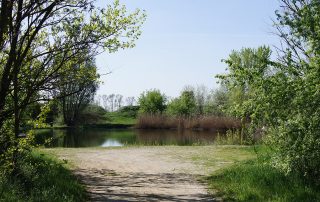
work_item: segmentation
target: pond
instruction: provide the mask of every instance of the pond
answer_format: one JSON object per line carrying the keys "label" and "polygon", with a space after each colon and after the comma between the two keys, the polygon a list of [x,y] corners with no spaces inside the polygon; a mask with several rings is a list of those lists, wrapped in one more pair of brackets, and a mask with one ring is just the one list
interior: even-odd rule
{"label": "pond", "polygon": [[124,130],[98,129],[41,129],[36,131],[36,142],[47,147],[108,147],[115,146],[138,145],[206,145],[213,144],[217,136],[224,133],[213,131],[197,131],[187,130],[183,131],[171,130],[140,130],[128,129]]}

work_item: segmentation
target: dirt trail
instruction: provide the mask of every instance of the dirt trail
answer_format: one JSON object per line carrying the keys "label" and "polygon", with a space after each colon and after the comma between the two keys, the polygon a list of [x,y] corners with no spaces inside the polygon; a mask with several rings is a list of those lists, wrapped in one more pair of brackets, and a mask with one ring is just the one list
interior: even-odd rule
{"label": "dirt trail", "polygon": [[91,201],[215,201],[207,192],[206,186],[198,181],[199,177],[205,174],[203,169],[190,161],[182,160],[176,156],[169,154],[166,147],[130,147],[119,149],[66,149],[55,151],[59,158],[69,160],[74,166],[74,170],[77,176],[79,176],[81,181],[86,185]]}

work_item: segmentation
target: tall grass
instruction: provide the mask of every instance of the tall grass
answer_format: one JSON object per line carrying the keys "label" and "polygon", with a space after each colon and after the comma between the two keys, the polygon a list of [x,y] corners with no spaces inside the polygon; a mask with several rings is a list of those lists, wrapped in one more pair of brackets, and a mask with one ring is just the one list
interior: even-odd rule
{"label": "tall grass", "polygon": [[241,126],[240,121],[234,118],[228,117],[201,116],[197,117],[186,118],[182,117],[175,117],[164,115],[140,115],[137,121],[136,128],[143,129],[193,129],[198,130],[196,129],[207,130],[218,130],[239,129]]}
{"label": "tall grass", "polygon": [[17,174],[12,177],[2,170],[0,170],[0,201],[13,201],[17,202],[38,201],[68,201],[72,202],[85,201],[86,199],[85,190],[83,186],[81,186],[69,170],[64,167],[61,162],[59,162],[51,157],[35,152],[31,154],[27,154],[20,159],[19,158]]}
{"label": "tall grass", "polygon": [[266,161],[258,158],[258,159],[242,162],[228,168],[220,170],[209,177],[207,179],[209,186],[215,196],[219,196],[226,201],[280,201],[289,202],[298,201],[296,202],[305,201],[311,202],[314,201],[320,201],[320,195],[319,188],[311,184],[296,176],[286,175],[273,167]]}

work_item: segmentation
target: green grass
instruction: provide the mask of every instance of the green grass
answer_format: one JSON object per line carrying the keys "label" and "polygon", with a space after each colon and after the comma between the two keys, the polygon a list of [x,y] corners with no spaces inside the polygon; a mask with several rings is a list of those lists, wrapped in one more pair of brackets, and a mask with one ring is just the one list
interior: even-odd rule
{"label": "green grass", "polygon": [[139,107],[137,106],[125,106],[114,112],[107,112],[105,116],[106,120],[107,118],[107,123],[115,124],[134,125],[136,124],[137,120],[138,113]]}
{"label": "green grass", "polygon": [[107,123],[118,124],[132,125],[136,124],[137,119],[133,117],[127,116],[124,114],[120,112],[109,112],[109,114],[108,112],[106,116],[107,118]]}
{"label": "green grass", "polygon": [[216,145],[214,146],[208,146],[207,149],[201,149],[201,147],[198,148],[200,149],[194,149],[194,151],[199,151],[197,152],[193,152],[190,156],[192,160],[198,164],[200,164],[204,165],[207,169],[212,170],[216,170],[227,167],[235,163],[250,159],[256,158],[256,155],[254,151],[253,147],[249,146],[227,145],[223,146],[224,145]]}
{"label": "green grass", "polygon": [[229,167],[217,171],[206,179],[209,186],[214,195],[222,197],[226,201],[292,201],[320,201],[320,195],[319,188],[309,185],[299,178],[295,176],[288,176],[271,166],[264,160],[259,158],[237,163]]}
{"label": "green grass", "polygon": [[46,202],[55,201],[85,201],[86,197],[84,187],[78,183],[78,182],[68,169],[63,164],[65,163],[59,161],[51,156],[35,151],[19,160],[19,164],[18,175],[14,177],[10,177],[0,172],[0,201],[31,201],[48,201]]}

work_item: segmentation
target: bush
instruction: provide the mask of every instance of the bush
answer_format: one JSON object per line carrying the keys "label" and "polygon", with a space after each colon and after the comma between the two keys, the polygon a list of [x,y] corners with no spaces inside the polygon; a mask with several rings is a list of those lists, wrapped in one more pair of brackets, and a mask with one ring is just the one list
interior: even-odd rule
{"label": "bush", "polygon": [[121,107],[118,111],[118,113],[125,117],[134,118],[136,118],[138,114],[138,112],[140,108],[139,106],[123,106],[125,107]]}
{"label": "bush", "polygon": [[319,187],[309,185],[302,179],[297,176],[291,175],[286,175],[280,170],[276,169],[262,159],[256,159],[240,163],[229,168],[221,170],[207,178],[210,189],[215,190],[215,195],[219,196],[228,201],[285,201],[289,202],[296,201],[298,202],[303,201],[320,201]]}
{"label": "bush", "polygon": [[79,113],[79,116],[77,124],[79,125],[88,124],[92,124],[103,123],[106,121],[105,114],[107,113],[104,108],[101,107],[101,106],[90,104],[84,110]]}
{"label": "bush", "polygon": [[158,90],[151,90],[141,94],[138,101],[139,102],[140,110],[139,108],[140,113],[155,114],[162,113],[165,109],[166,108],[165,104],[166,100],[166,96],[163,94]]}
{"label": "bush", "polygon": [[66,201],[85,201],[86,197],[84,188],[79,184],[69,170],[66,169],[62,164],[47,156],[37,152],[22,154],[18,160],[16,170],[14,175],[10,175],[4,170],[0,170],[0,201]]}
{"label": "bush", "polygon": [[[238,92],[240,96],[235,93],[237,99],[233,99],[229,109],[236,117],[240,117],[245,122],[250,122],[249,130],[253,131],[245,138],[250,139],[254,139],[254,132],[265,127],[267,136],[266,142],[274,148],[274,157],[271,163],[288,174],[295,173],[314,183],[320,183],[320,138],[319,134],[320,124],[320,93],[319,89],[320,77],[320,61],[319,59],[320,53],[313,53],[318,57],[310,58],[309,63],[294,64],[290,52],[286,57],[288,63],[283,64],[270,61],[271,50],[266,47],[261,47],[257,49],[243,49],[238,52],[234,50],[226,61],[229,66],[229,73],[226,75],[220,75],[219,78],[226,84],[228,89],[232,92]],[[287,15],[285,14],[283,18],[285,19]],[[305,71],[301,71],[302,67]]]}
{"label": "bush", "polygon": [[196,102],[195,97],[193,91],[183,91],[180,96],[180,97],[173,100],[168,104],[168,108],[167,110],[168,114],[176,116],[187,117],[189,117],[195,115],[196,109]]}

